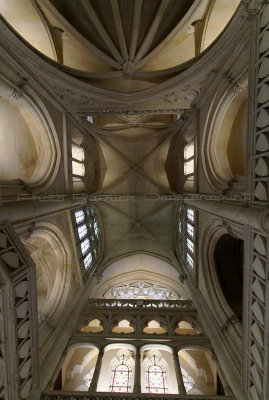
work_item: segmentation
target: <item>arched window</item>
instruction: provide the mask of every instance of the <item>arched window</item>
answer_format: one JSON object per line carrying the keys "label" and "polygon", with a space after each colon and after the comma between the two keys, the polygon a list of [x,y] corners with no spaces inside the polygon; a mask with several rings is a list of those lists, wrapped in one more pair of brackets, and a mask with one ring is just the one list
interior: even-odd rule
{"label": "arched window", "polygon": [[83,273],[87,272],[97,259],[98,259],[100,251],[100,226],[94,207],[84,207],[75,211],[73,215],[74,227],[74,231],[77,243],[78,255]]}
{"label": "arched window", "polygon": [[81,191],[85,189],[84,179],[85,173],[85,158],[84,149],[78,144],[74,142],[72,142],[72,173],[73,187],[75,191]]}
{"label": "arched window", "polygon": [[114,367],[112,371],[109,388],[110,392],[131,392],[132,372],[132,368],[128,365],[127,361],[127,357],[123,354],[120,359],[119,361]]}
{"label": "arched window", "polygon": [[193,191],[194,189],[194,178],[195,158],[194,160],[195,153],[194,155],[195,149],[194,144],[194,140],[192,140],[192,141],[186,144],[184,150],[184,179],[185,177],[184,189],[187,191]]}
{"label": "arched window", "polygon": [[154,355],[150,360],[150,364],[146,371],[146,393],[157,393],[159,394],[168,393],[168,389],[166,373],[165,369],[160,365],[158,357]]}
{"label": "arched window", "polygon": [[186,207],[182,205],[179,209],[178,218],[178,232],[179,246],[182,257],[191,270],[194,270],[195,266],[195,248],[196,214],[194,210],[190,207]]}

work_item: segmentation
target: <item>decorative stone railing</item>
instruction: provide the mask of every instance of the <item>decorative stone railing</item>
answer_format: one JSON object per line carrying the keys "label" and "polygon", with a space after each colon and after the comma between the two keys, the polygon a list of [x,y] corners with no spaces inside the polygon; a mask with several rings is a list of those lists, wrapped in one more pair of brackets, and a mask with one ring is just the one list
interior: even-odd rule
{"label": "decorative stone railing", "polygon": [[207,395],[183,395],[173,394],[157,395],[125,393],[103,393],[93,394],[73,392],[64,393],[58,392],[52,392],[50,393],[43,393],[40,400],[103,400],[118,400],[116,399],[125,400],[164,400],[169,399],[186,400],[234,400],[234,397],[229,396]]}
{"label": "decorative stone railing", "polygon": [[187,309],[193,310],[192,300],[139,300],[128,300],[106,299],[90,299],[88,303],[87,302],[87,307],[92,308],[121,308],[128,309],[126,308],[136,309],[140,308],[149,309],[172,309],[189,310]]}

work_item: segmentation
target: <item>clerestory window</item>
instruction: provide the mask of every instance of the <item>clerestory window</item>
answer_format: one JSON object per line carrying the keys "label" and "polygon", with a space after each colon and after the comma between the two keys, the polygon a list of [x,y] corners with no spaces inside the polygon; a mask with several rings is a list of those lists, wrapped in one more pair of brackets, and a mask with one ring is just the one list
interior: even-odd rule
{"label": "clerestory window", "polygon": [[100,238],[100,224],[94,207],[90,206],[86,206],[82,208],[77,210],[73,214],[74,233],[75,235],[77,247],[77,251],[83,275],[90,270],[99,257],[101,245]]}
{"label": "clerestory window", "polygon": [[178,218],[178,238],[180,254],[183,260],[192,271],[195,267],[195,257],[196,251],[195,247],[196,219],[196,212],[191,208],[183,205],[179,207]]}

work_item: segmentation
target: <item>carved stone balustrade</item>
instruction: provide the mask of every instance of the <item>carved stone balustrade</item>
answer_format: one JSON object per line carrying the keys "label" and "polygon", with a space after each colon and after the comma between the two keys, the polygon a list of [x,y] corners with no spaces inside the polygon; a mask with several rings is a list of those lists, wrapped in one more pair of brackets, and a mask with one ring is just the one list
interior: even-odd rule
{"label": "carved stone balustrade", "polygon": [[[197,313],[190,300],[142,300],[90,299],[86,306],[80,319],[78,330],[73,336],[70,343],[91,341],[97,343],[103,343],[112,338],[137,339],[140,341],[158,338],[159,342],[170,340],[173,343],[196,343],[208,345],[208,338],[203,335],[200,323],[197,319]],[[192,328],[192,332],[187,334],[180,334],[178,330],[178,325],[182,320],[190,324]],[[146,329],[151,321],[156,321],[159,325],[159,331],[154,333],[150,332]],[[101,329],[97,332],[88,328],[90,322],[98,319]],[[130,329],[129,332],[119,327],[119,323],[124,320],[128,320]]]}
{"label": "carved stone balustrade", "polygon": [[[124,400],[137,400],[137,395],[126,393],[100,393],[92,395],[85,393],[86,394],[75,392],[69,392],[63,393],[54,391],[49,393],[43,393],[40,400],[90,400],[88,399],[97,400],[118,400],[116,399]],[[146,394],[139,394],[139,399],[144,400],[164,400],[173,399],[182,400],[186,399],[191,400],[234,400],[234,397],[230,396],[212,395],[180,395],[176,394],[154,395],[150,395]]]}
{"label": "carved stone balustrade", "polygon": [[193,311],[194,309],[192,305],[192,300],[145,300],[141,299],[137,300],[130,299],[130,300],[105,299],[90,299],[88,303],[87,308],[102,308],[100,307],[109,308],[121,308],[127,309],[125,308],[140,309],[140,308],[147,309],[160,309],[164,308],[167,309],[188,310]]}

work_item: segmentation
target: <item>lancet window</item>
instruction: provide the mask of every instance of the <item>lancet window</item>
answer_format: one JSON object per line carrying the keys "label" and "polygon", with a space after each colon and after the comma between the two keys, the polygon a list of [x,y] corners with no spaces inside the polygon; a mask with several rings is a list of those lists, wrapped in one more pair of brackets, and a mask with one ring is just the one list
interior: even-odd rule
{"label": "lancet window", "polygon": [[146,370],[146,392],[148,393],[163,394],[168,392],[168,388],[167,381],[166,372],[164,368],[160,363],[158,357],[154,354],[150,361],[150,364]]}
{"label": "lancet window", "polygon": [[180,254],[183,260],[189,267],[189,268],[193,270],[195,266],[195,237],[196,229],[195,231],[196,223],[196,214],[194,209],[182,205],[179,209],[178,218],[178,234],[179,246]]}
{"label": "lancet window", "polygon": [[85,173],[85,155],[84,150],[80,145],[75,142],[72,141],[72,174],[73,186],[74,190],[81,191],[85,189],[84,179]]}
{"label": "lancet window", "polygon": [[130,365],[127,363],[127,357],[124,355],[122,355],[119,361],[113,368],[111,375],[109,388],[110,392],[122,392],[126,393],[131,392],[132,373],[132,369]]}
{"label": "lancet window", "polygon": [[194,180],[195,160],[195,149],[194,140],[191,141],[185,145],[184,152],[184,177],[185,181],[184,186],[185,191],[193,191],[194,189]]}
{"label": "lancet window", "polygon": [[82,270],[84,273],[88,271],[95,262],[99,256],[101,244],[100,243],[100,224],[94,207],[87,206],[77,210],[73,214],[74,233],[76,239],[78,255]]}

